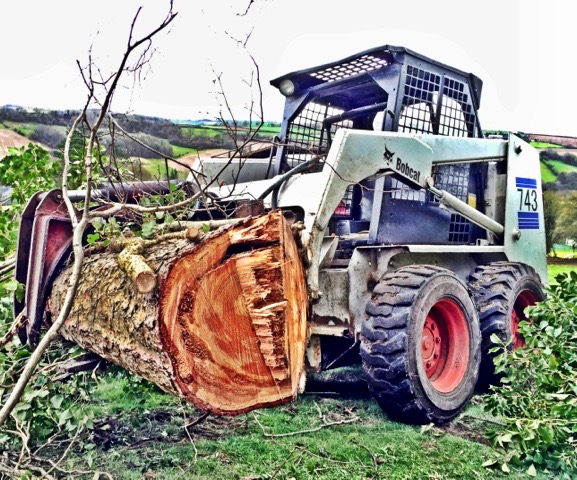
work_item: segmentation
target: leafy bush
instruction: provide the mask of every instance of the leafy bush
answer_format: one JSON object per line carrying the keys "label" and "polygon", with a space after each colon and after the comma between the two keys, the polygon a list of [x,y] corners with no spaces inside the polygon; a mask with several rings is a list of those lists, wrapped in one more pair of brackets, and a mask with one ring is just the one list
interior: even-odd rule
{"label": "leafy bush", "polygon": [[[502,425],[489,433],[490,440],[503,454],[502,459],[514,463],[530,463],[557,471],[564,478],[574,478],[577,468],[577,272],[557,276],[558,284],[551,287],[547,299],[529,310],[530,322],[521,322],[519,330],[525,337],[526,347],[510,351],[496,337],[492,340],[501,345],[495,348],[503,350],[495,359],[497,371],[505,374],[502,385],[494,389],[487,401],[488,409],[495,415],[502,417]],[[530,471],[535,471],[531,464]]]}
{"label": "leafy bush", "polygon": [[[27,386],[21,400],[8,421],[4,432],[0,431],[0,450],[12,447],[27,436],[13,436],[10,431],[27,431],[30,443],[38,446],[49,436],[60,433],[67,435],[91,424],[92,412],[85,406],[89,403],[88,384],[83,376],[78,376],[67,382],[53,381],[62,373],[57,370],[60,361],[83,354],[79,347],[59,341],[52,345],[40,367],[39,371]],[[14,252],[18,222],[27,200],[36,192],[49,190],[55,187],[55,175],[59,165],[51,160],[47,152],[31,143],[27,148],[9,149],[9,155],[0,160],[0,177],[4,186],[10,187],[10,202],[0,208],[0,264]],[[4,403],[30,355],[30,351],[15,340],[0,348],[0,404]],[[12,294],[22,295],[22,287],[12,277],[12,271],[5,266],[0,273],[0,339],[6,334],[12,322]]]}
{"label": "leafy bush", "polygon": [[10,187],[10,202],[6,205],[1,206],[0,215],[0,261],[14,249],[15,243],[15,236],[19,217],[24,208],[26,202],[36,191],[54,189],[54,177],[58,166],[51,161],[48,153],[37,145],[30,144],[27,148],[9,148],[9,154],[0,160],[0,177],[3,186]]}

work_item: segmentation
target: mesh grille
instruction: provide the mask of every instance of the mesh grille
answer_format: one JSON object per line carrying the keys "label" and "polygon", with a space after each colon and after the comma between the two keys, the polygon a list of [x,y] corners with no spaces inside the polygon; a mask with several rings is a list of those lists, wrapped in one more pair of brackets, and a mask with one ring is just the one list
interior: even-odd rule
{"label": "mesh grille", "polygon": [[415,190],[410,188],[404,183],[400,181],[393,178],[391,181],[391,198],[399,200],[407,200],[424,202],[426,199],[426,192],[423,190]]}
{"label": "mesh grille", "polygon": [[[433,177],[436,188],[445,190],[447,191],[461,200],[466,202],[468,195],[469,178],[470,164],[459,164],[457,165],[450,165],[435,167],[433,169]],[[430,197],[433,202],[439,203],[439,201],[432,193]]]}
{"label": "mesh grille", "polygon": [[437,95],[440,90],[441,76],[408,65],[404,90],[403,107],[399,121],[399,131],[404,132],[427,133],[434,133],[433,127],[435,92]]}
{"label": "mesh grille", "polygon": [[322,81],[331,82],[377,69],[388,65],[388,62],[384,59],[368,54],[354,60],[324,69],[316,72],[310,73],[311,76]]}
{"label": "mesh grille", "polygon": [[[303,162],[315,155],[325,154],[330,146],[327,136],[327,131],[323,129],[323,122],[326,117],[342,114],[343,110],[328,106],[310,102],[305,107],[290,125],[287,142],[288,146],[287,162],[291,165],[295,165]],[[331,125],[330,126],[331,135],[333,135],[339,127],[352,128],[352,120],[345,120]]]}
{"label": "mesh grille", "polygon": [[474,117],[471,112],[471,106],[468,100],[468,95],[464,93],[465,87],[463,83],[447,78],[446,77],[443,91],[443,95],[441,103],[441,113],[439,121],[439,133],[443,135],[465,137],[469,136],[469,132],[473,131]]}
{"label": "mesh grille", "polygon": [[458,214],[452,214],[451,217],[449,232],[449,237],[448,242],[457,244],[469,243],[470,222],[460,215]]}

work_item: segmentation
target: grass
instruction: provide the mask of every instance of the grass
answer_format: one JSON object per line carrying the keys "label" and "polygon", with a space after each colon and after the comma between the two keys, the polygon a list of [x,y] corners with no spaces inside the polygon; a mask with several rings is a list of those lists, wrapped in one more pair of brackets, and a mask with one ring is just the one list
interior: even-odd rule
{"label": "grass", "polygon": [[91,468],[110,473],[117,479],[161,478],[166,480],[183,478],[216,480],[243,479],[369,479],[464,479],[525,478],[521,472],[515,471],[506,477],[498,471],[481,466],[493,452],[482,437],[489,420],[479,406],[474,405],[448,426],[439,428],[409,426],[389,421],[374,401],[364,398],[332,398],[306,394],[287,405],[232,417],[209,416],[204,418],[202,413],[189,405],[125,374],[106,375],[92,395],[96,410],[95,425],[91,433],[93,444],[84,443],[85,448],[76,448],[70,459],[76,469],[87,469],[93,461]]}
{"label": "grass", "polygon": [[546,183],[555,182],[557,178],[557,174],[556,176],[551,170],[544,162],[540,162],[541,175],[542,183]]}
{"label": "grass", "polygon": [[548,275],[550,284],[555,284],[557,283],[555,279],[557,275],[564,273],[569,273],[573,271],[577,272],[577,263],[575,264],[553,264],[548,265]]}
{"label": "grass", "polygon": [[558,283],[554,280],[556,276],[562,273],[568,273],[573,271],[577,272],[577,262],[573,248],[571,246],[563,244],[555,244],[554,247],[555,257],[550,256],[548,259],[548,273],[549,283],[552,284]]}

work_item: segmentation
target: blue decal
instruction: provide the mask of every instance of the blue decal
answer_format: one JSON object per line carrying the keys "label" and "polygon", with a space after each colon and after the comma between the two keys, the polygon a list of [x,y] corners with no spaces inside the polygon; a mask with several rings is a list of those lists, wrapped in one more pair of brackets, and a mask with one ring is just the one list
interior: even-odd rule
{"label": "blue decal", "polygon": [[516,187],[519,188],[527,188],[536,189],[537,187],[537,183],[536,179],[517,177],[516,178]]}
{"label": "blue decal", "polygon": [[521,229],[539,229],[539,217],[537,212],[518,212],[518,227],[521,231]]}

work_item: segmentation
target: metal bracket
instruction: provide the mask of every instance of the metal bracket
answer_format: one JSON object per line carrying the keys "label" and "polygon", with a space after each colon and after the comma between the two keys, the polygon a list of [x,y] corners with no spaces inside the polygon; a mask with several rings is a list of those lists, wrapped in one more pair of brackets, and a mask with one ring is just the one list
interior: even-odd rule
{"label": "metal bracket", "polygon": [[23,344],[28,344],[31,349],[35,349],[38,344],[46,296],[51,282],[55,274],[62,263],[68,256],[72,240],[72,225],[60,190],[53,190],[46,193],[38,193],[33,196],[25,207],[20,224],[17,251],[15,277],[18,282],[25,284],[24,302],[15,302],[14,307],[15,317],[23,311],[27,321],[18,333],[20,339]]}

